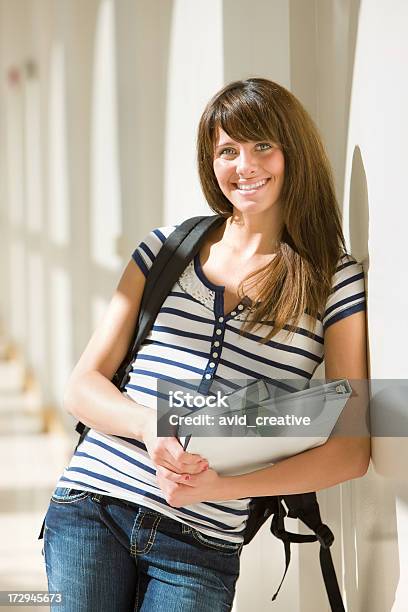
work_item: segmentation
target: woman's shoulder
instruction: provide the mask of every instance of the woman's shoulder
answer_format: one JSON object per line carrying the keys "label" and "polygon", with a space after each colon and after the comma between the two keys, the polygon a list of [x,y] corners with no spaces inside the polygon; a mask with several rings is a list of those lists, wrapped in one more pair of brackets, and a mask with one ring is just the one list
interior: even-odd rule
{"label": "woman's shoulder", "polygon": [[153,240],[153,242],[159,241],[162,245],[175,229],[176,229],[177,225],[167,225],[165,226],[157,227],[151,230],[147,235],[144,240]]}
{"label": "woman's shoulder", "polygon": [[340,280],[344,280],[348,278],[354,277],[356,275],[363,275],[363,266],[351,253],[347,252],[342,252],[337,262],[333,277],[332,288],[332,292]]}
{"label": "woman's shoulder", "polygon": [[335,272],[333,276],[331,290],[327,300],[325,311],[323,317],[323,324],[325,329],[330,325],[338,320],[365,308],[365,288],[363,267],[351,253],[343,252],[338,260]]}
{"label": "woman's shoulder", "polygon": [[346,262],[359,263],[355,257],[349,252],[345,251],[342,251],[338,260],[338,265],[342,265],[341,264]]}
{"label": "woman's shoulder", "polygon": [[132,254],[132,258],[140,268],[144,274],[146,276],[159,252],[166,240],[172,233],[176,229],[177,225],[166,225],[168,226],[163,226],[152,229],[140,242]]}

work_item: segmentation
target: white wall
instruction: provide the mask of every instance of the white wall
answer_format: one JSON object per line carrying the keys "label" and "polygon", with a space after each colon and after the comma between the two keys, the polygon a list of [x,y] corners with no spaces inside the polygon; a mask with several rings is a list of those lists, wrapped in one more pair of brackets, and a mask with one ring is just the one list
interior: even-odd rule
{"label": "white wall", "polygon": [[[405,110],[408,103],[408,85],[404,77],[408,52],[406,32],[408,24],[408,5],[402,0],[395,0],[392,5],[362,0],[360,10],[348,133],[345,199],[349,190],[353,195],[353,183],[366,184],[368,207],[368,229],[366,233],[368,244],[366,261],[369,296],[368,324],[369,328],[371,378],[376,379],[406,379],[408,372],[405,350],[408,339],[408,331],[405,314],[408,307],[408,289],[402,281],[406,259],[406,228],[408,221],[408,210],[404,204],[406,188],[405,179],[408,157],[405,150],[405,142],[408,135],[408,121]],[[376,612],[385,611],[401,612],[407,609],[408,592],[404,578],[407,574],[407,551],[408,489],[406,475],[402,478],[402,466],[407,458],[406,438],[385,440],[378,438],[373,440],[373,454],[374,468],[368,478],[354,487],[355,501],[359,510],[359,566],[362,586],[358,604]],[[392,394],[385,408],[390,414],[399,407],[397,394]],[[357,247],[360,238],[353,230],[354,223],[350,229],[351,243]],[[361,152],[356,161],[355,150],[356,145]],[[349,217],[345,214],[345,227],[349,225]],[[355,220],[355,212],[352,207],[351,221]],[[403,406],[406,411],[406,397]]]}

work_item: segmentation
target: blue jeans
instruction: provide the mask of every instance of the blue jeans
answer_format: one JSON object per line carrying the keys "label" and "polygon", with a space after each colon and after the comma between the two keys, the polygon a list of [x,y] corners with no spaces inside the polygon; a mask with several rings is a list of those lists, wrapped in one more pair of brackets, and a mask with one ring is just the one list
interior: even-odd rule
{"label": "blue jeans", "polygon": [[62,593],[63,603],[51,605],[51,612],[225,612],[231,610],[239,568],[242,545],[202,534],[193,528],[147,508],[98,494],[74,489],[57,487],[52,496],[45,518],[44,541],[44,554],[49,591]]}

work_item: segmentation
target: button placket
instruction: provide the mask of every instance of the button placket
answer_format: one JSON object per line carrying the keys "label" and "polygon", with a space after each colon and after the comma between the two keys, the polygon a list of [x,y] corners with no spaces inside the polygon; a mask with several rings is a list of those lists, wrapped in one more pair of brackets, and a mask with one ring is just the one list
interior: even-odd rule
{"label": "button placket", "polygon": [[225,332],[227,322],[239,315],[245,309],[246,299],[241,303],[229,314],[224,314],[224,288],[214,286],[215,291],[214,308],[214,313],[215,317],[213,335],[211,343],[210,355],[206,367],[204,371],[202,380],[197,391],[203,394],[208,394],[217,369],[219,364]]}
{"label": "button placket", "polygon": [[[225,331],[225,320],[222,322],[216,322],[214,329],[209,359],[207,363],[202,381],[198,390],[201,393],[207,393],[209,390],[216,372],[219,362],[223,338]],[[215,348],[219,350],[214,350]]]}
{"label": "button placket", "polygon": [[204,373],[203,378],[198,389],[199,393],[208,393],[214,378],[219,363],[223,340],[225,332],[225,327],[228,317],[223,315],[223,291],[217,293],[214,305],[214,311],[215,317],[213,335],[211,342],[210,354],[208,360]]}

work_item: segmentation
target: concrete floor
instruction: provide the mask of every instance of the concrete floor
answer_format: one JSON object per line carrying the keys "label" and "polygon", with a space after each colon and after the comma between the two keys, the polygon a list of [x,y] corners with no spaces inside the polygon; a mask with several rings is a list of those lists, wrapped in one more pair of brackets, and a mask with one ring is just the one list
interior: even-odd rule
{"label": "concrete floor", "polygon": [[[42,552],[43,540],[37,540],[44,515],[47,509],[51,493],[60,474],[67,463],[73,450],[72,442],[61,434],[43,434],[5,435],[0,434],[0,590],[5,591],[34,590],[47,590],[47,583]],[[36,606],[35,611],[49,610],[49,607]],[[2,607],[1,610],[15,610],[15,607]],[[2,399],[0,392],[0,404]]]}

